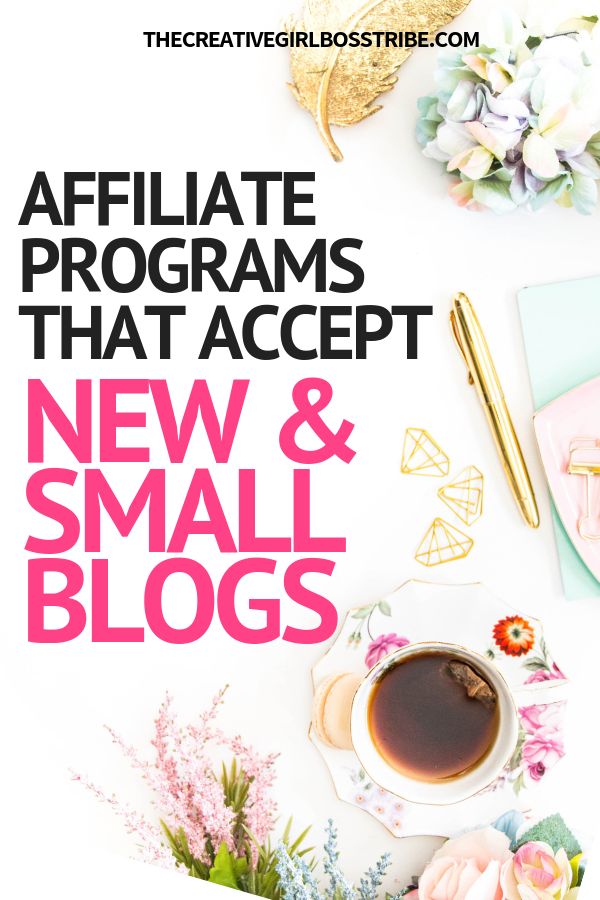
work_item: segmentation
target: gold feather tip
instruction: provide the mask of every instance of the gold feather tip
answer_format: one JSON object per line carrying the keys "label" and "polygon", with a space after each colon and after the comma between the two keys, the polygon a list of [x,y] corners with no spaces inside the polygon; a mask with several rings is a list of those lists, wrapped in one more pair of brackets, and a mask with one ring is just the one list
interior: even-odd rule
{"label": "gold feather tip", "polygon": [[[291,89],[297,100],[314,118],[320,135],[334,160],[341,161],[343,156],[331,133],[330,125],[349,126],[366,118],[382,108],[374,103],[380,95],[392,89],[397,80],[396,72],[413,51],[402,47],[348,46],[342,47],[290,47]],[[304,32],[317,36],[325,32],[335,33],[390,32],[426,32],[431,35],[450,22],[467,6],[470,0],[373,0],[357,6],[356,0],[306,0],[302,14],[288,21],[287,32]]]}

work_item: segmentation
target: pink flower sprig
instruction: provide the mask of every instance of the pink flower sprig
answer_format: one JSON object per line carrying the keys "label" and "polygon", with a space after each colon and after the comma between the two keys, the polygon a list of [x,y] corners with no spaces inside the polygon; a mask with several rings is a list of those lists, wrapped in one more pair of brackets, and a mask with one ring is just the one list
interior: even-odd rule
{"label": "pink flower sprig", "polygon": [[[223,844],[237,857],[248,855],[252,863],[256,864],[259,846],[267,839],[275,823],[276,805],[269,793],[275,779],[274,764],[276,755],[261,756],[239,736],[228,737],[214,724],[226,689],[222,689],[196,722],[180,727],[174,714],[170,695],[166,694],[154,723],[154,733],[151,742],[155,752],[153,761],[145,760],[136,748],[126,743],[120,735],[107,725],[108,732],[125,757],[153,792],[157,809],[170,834],[183,833],[191,854],[202,866],[211,867],[217,852]],[[149,826],[145,819],[120,806],[115,798],[110,798],[85,779],[77,777],[99,799],[109,802],[124,819],[129,831],[137,836],[147,857],[159,852],[155,845],[157,839],[168,856],[171,852],[161,841],[159,829],[148,831]],[[227,748],[237,760],[231,771],[235,772],[235,796],[228,796],[227,776],[219,777],[215,774],[213,758],[215,748]]]}
{"label": "pink flower sprig", "polygon": [[161,829],[148,822],[146,818],[118,800],[115,795],[108,795],[91,781],[82,775],[73,773],[73,780],[79,782],[91,792],[100,802],[105,803],[122,819],[127,832],[136,838],[138,849],[142,861],[154,864],[163,868],[186,872],[178,867],[175,859],[170,850],[164,843]]}

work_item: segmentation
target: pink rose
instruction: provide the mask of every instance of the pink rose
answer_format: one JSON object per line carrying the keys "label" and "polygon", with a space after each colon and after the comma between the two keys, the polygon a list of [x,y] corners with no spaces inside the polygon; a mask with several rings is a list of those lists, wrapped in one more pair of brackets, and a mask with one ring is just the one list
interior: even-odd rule
{"label": "pink rose", "polygon": [[560,734],[554,730],[541,728],[532,736],[527,739],[523,746],[522,755],[522,761],[532,779],[536,781],[540,780],[548,769],[552,767],[565,753],[564,746]]}
{"label": "pink rose", "polygon": [[510,842],[506,835],[490,826],[447,841],[436,853],[420,878],[418,896],[420,900],[502,900],[502,889],[500,883],[502,865],[511,861]]}
{"label": "pink rose", "polygon": [[394,650],[406,646],[411,642],[406,638],[393,633],[389,634],[381,635],[369,644],[366,655],[365,662],[369,669],[377,663],[381,659],[389,654]]}
{"label": "pink rose", "polygon": [[530,778],[534,781],[540,781],[546,773],[546,767],[542,761],[536,763],[532,763],[528,768],[528,773]]}
{"label": "pink rose", "polygon": [[525,680],[524,684],[531,684],[543,682],[551,680],[562,680],[566,678],[557,665],[553,662],[551,669],[539,669],[537,670]]}
{"label": "pink rose", "polygon": [[565,849],[559,849],[555,854],[550,846],[542,842],[529,842],[521,847],[511,860],[506,861],[502,869],[501,882],[504,893],[505,900],[564,900],[571,885],[572,873],[570,864]]}
{"label": "pink rose", "polygon": [[562,730],[565,701],[561,701],[556,703],[535,705],[520,708],[519,713],[522,725],[525,731],[529,734],[535,734],[541,729],[556,731],[558,735]]}

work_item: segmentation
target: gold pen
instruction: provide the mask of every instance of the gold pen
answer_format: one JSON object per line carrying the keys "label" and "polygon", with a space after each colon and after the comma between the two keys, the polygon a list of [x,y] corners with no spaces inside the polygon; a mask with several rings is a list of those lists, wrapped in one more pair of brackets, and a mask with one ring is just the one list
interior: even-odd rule
{"label": "gold pen", "polygon": [[529,475],[512,421],[486,340],[470,300],[462,292],[454,295],[450,321],[454,337],[468,369],[469,382],[474,384],[488,421],[507,479],[525,522],[532,528],[539,527],[539,514]]}

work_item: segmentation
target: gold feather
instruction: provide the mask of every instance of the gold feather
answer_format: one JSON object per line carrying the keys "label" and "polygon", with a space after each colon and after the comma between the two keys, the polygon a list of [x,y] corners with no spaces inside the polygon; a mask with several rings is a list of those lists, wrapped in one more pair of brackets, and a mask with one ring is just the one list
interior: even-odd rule
{"label": "gold feather", "polygon": [[[382,105],[372,105],[381,94],[392,89],[397,80],[396,72],[413,50],[399,47],[348,47],[342,48],[292,47],[290,63],[293,82],[290,86],[298,102],[313,115],[320,135],[335,160],[340,161],[343,157],[331,134],[330,124],[345,126],[354,124],[378,111]],[[471,0],[371,0],[357,7],[356,0],[306,0],[302,16],[291,20],[287,26],[288,32],[308,32],[318,37],[322,32],[425,32],[432,35],[462,11]]]}

